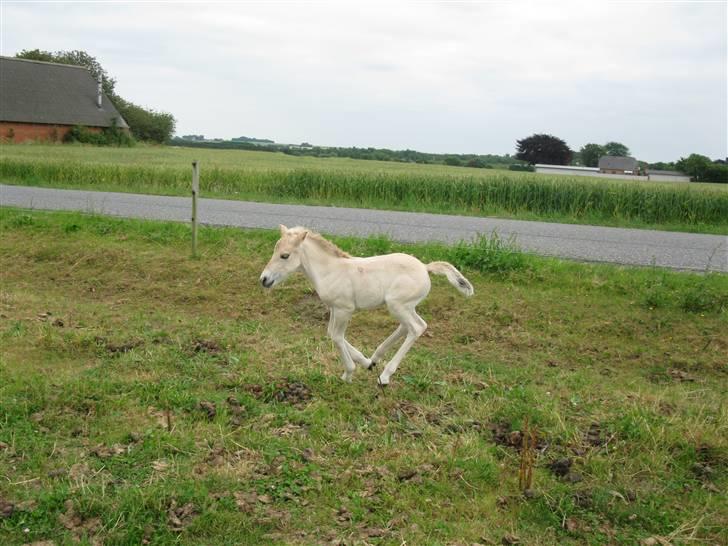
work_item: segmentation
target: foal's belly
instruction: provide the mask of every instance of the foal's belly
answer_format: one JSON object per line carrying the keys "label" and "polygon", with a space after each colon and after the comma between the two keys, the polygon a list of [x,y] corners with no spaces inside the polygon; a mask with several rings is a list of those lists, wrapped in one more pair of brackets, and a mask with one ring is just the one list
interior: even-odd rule
{"label": "foal's belly", "polygon": [[355,298],[355,305],[357,310],[363,310],[375,308],[383,305],[385,302],[383,298],[379,298],[363,296]]}
{"label": "foal's belly", "polygon": [[354,289],[354,302],[356,309],[370,309],[381,306],[385,303],[384,290],[379,287],[370,287],[361,288],[360,286],[358,290]]}

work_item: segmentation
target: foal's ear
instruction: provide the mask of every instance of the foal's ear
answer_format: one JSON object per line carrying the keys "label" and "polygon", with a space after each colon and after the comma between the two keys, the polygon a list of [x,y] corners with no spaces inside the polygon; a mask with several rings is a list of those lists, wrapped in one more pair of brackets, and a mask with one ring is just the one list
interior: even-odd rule
{"label": "foal's ear", "polygon": [[281,224],[279,226],[281,236],[285,236],[288,230],[288,229],[285,225]]}
{"label": "foal's ear", "polygon": [[305,239],[308,234],[308,230],[305,230],[300,233],[298,233],[295,237],[295,243],[298,244],[302,243]]}

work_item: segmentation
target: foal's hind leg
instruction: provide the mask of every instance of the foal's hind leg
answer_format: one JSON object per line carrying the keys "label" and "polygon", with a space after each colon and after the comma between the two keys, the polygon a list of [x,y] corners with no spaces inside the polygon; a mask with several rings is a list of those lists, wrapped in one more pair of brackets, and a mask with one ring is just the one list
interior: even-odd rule
{"label": "foal's hind leg", "polygon": [[385,385],[389,384],[390,378],[395,371],[402,360],[418,338],[424,333],[427,327],[426,323],[416,312],[414,306],[409,307],[397,305],[391,305],[390,310],[394,316],[400,320],[401,325],[406,331],[406,338],[402,345],[387,365],[379,377],[379,381],[381,385]]}
{"label": "foal's hind leg", "polygon": [[369,368],[370,369],[378,363],[399,339],[403,338],[406,334],[406,329],[401,325],[399,325],[394,332],[377,347],[370,360],[371,364]]}

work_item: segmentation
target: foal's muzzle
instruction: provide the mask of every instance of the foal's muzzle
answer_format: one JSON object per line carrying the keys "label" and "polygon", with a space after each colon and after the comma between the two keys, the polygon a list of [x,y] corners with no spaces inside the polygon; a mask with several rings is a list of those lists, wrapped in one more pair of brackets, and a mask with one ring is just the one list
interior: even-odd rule
{"label": "foal's muzzle", "polygon": [[260,282],[263,287],[266,288],[271,288],[274,283],[274,279],[263,274],[260,278]]}

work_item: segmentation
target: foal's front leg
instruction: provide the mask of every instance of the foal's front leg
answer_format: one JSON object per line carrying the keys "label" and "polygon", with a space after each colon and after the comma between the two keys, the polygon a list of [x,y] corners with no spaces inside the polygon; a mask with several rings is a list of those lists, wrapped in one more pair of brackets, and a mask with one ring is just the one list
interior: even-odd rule
{"label": "foal's front leg", "polygon": [[347,326],[352,315],[352,311],[340,308],[331,308],[331,316],[329,324],[329,335],[339,350],[340,354],[345,370],[341,378],[346,381],[351,383],[355,365],[349,350],[349,346],[344,337]]}
{"label": "foal's front leg", "polygon": [[[371,369],[372,360],[366,357],[357,349],[352,345],[345,338],[345,342],[352,360],[356,363],[367,369]],[[329,335],[330,335],[333,322],[334,311],[330,309],[329,331]]]}

